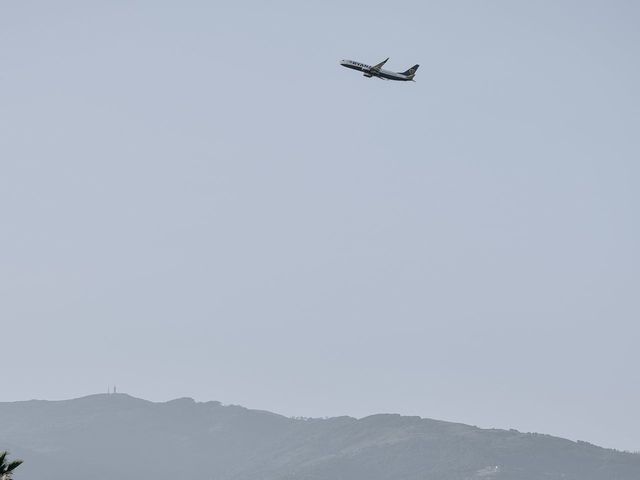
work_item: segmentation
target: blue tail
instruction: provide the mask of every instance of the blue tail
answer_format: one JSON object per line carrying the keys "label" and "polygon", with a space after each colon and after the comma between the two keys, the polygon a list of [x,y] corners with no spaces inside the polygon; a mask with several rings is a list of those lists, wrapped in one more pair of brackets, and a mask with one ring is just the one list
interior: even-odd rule
{"label": "blue tail", "polygon": [[415,65],[406,71],[401,73],[404,75],[411,76],[411,75],[415,75],[416,72],[419,67],[417,64]]}

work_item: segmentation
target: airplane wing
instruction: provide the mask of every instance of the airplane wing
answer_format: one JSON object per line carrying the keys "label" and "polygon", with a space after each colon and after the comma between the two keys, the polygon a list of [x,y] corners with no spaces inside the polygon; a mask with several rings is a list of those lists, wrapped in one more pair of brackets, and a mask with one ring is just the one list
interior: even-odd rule
{"label": "airplane wing", "polygon": [[380,63],[372,67],[371,70],[380,70],[385,64],[389,59],[388,57],[387,59],[386,59]]}

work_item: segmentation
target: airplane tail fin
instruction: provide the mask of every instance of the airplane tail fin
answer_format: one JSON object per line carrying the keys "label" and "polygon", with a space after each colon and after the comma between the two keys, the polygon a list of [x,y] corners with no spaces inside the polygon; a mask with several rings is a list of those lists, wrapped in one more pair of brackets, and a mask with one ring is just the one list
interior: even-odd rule
{"label": "airplane tail fin", "polygon": [[406,71],[401,73],[404,75],[411,76],[415,75],[415,74],[419,67],[419,65],[417,64],[415,65]]}

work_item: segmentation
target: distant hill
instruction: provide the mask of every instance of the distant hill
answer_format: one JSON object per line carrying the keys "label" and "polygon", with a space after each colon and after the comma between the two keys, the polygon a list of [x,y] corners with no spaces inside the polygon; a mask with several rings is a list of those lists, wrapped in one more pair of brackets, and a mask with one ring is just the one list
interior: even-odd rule
{"label": "distant hill", "polygon": [[9,449],[13,458],[22,458],[26,463],[16,471],[15,480],[170,480],[182,479],[197,480],[468,480],[474,479],[547,480],[640,480],[640,455],[620,452],[544,435],[501,430],[487,430],[460,424],[389,414],[375,415],[360,419],[345,417],[301,420],[235,406],[224,406],[217,402],[198,403],[187,398],[161,403],[155,403],[120,394],[103,394],[65,401],[35,401],[0,403],[0,450]]}

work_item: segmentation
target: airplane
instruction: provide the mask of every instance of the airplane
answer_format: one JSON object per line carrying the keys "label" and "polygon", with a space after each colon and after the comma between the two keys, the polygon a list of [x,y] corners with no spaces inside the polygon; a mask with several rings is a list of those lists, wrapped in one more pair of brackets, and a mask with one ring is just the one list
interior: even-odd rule
{"label": "airplane", "polygon": [[363,72],[364,76],[368,78],[375,77],[385,80],[406,81],[415,81],[414,78],[419,65],[415,65],[406,71],[404,72],[394,72],[382,69],[382,68],[389,59],[388,58],[376,65],[372,66],[350,60],[342,60],[339,64],[345,67]]}

